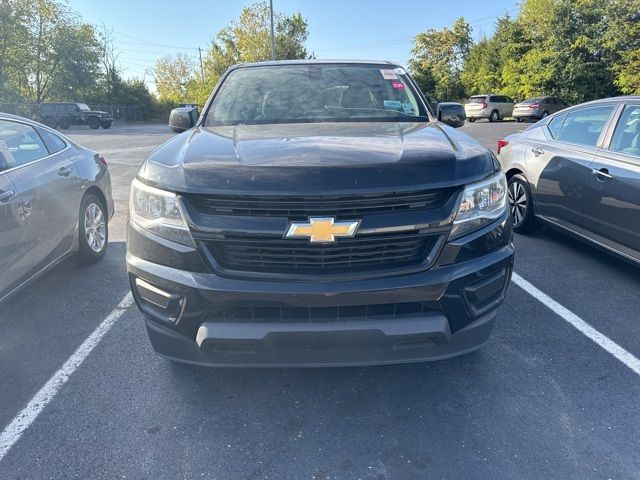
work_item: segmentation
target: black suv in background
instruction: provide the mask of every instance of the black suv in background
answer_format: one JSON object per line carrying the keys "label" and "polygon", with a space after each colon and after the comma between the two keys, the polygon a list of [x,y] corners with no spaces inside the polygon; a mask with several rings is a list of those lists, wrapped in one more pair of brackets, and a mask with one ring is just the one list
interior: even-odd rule
{"label": "black suv in background", "polygon": [[51,128],[56,128],[67,129],[72,125],[87,125],[93,129],[97,129],[100,127],[107,129],[111,127],[112,123],[112,118],[109,113],[102,111],[93,111],[85,103],[42,103],[40,106],[40,118],[43,123]]}

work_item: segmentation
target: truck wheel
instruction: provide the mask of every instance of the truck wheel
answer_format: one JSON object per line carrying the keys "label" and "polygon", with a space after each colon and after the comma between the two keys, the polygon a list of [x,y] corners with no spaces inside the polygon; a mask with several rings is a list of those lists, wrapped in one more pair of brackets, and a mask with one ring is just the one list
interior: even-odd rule
{"label": "truck wheel", "polygon": [[100,122],[98,118],[94,116],[88,118],[87,123],[91,129],[98,129],[100,126]]}
{"label": "truck wheel", "polygon": [[79,248],[74,259],[80,263],[94,263],[100,260],[103,256],[107,248],[108,240],[108,233],[107,212],[106,207],[100,199],[92,194],[88,194],[82,200],[79,212]]}
{"label": "truck wheel", "polygon": [[68,129],[70,127],[70,123],[69,122],[65,120],[61,120],[59,123],[60,130],[61,129],[65,130]]}
{"label": "truck wheel", "polygon": [[51,117],[45,117],[43,120],[43,124],[49,127],[49,128],[56,129],[58,125],[58,124],[55,118]]}
{"label": "truck wheel", "polygon": [[112,125],[112,123],[108,121],[103,121],[105,122],[100,122],[101,127],[104,129],[109,129]]}

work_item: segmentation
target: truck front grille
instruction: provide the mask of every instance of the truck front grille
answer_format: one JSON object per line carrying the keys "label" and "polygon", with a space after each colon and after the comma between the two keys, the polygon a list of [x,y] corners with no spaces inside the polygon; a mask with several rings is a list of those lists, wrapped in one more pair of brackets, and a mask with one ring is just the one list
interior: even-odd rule
{"label": "truck front grille", "polygon": [[223,239],[207,240],[202,243],[216,263],[224,269],[238,271],[289,274],[336,274],[406,267],[419,264],[425,261],[437,244],[441,235],[425,234],[413,231],[409,232],[362,235],[351,238],[340,238],[331,244],[313,244],[304,239],[291,240],[272,236],[248,236],[230,235]]}
{"label": "truck front grille", "polygon": [[217,195],[185,194],[188,201],[201,213],[217,215],[231,215],[285,217],[292,219],[303,218],[322,215],[340,218],[347,216],[358,217],[373,214],[394,212],[406,210],[440,208],[450,197],[456,188],[437,189],[402,192],[349,195],[312,196],[290,196],[284,197],[276,196],[246,195]]}

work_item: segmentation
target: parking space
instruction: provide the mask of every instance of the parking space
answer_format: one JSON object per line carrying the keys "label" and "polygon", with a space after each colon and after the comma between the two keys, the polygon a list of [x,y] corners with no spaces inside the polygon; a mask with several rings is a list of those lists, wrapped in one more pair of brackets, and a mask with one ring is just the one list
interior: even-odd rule
{"label": "parking space", "polygon": [[[638,443],[640,380],[637,373],[517,285],[512,285],[490,342],[477,352],[441,362],[364,368],[314,369],[206,369],[174,366],[153,354],[136,307],[125,310],[105,335],[54,396],[44,397],[46,405],[25,431],[4,432],[0,438],[0,479],[80,478],[339,479],[508,478],[640,478]],[[128,290],[124,261],[128,186],[144,156],[172,135],[164,125],[123,127],[115,125],[110,131],[68,130],[73,139],[104,154],[111,169],[117,210],[111,225],[111,244],[105,260],[88,268],[65,262],[0,309],[0,385],[0,425],[7,425],[22,414],[27,403],[122,300]],[[640,269],[546,228],[532,237],[517,236],[516,273],[628,352],[631,359],[640,357]],[[475,122],[461,129],[495,150],[496,141],[527,124]]]}

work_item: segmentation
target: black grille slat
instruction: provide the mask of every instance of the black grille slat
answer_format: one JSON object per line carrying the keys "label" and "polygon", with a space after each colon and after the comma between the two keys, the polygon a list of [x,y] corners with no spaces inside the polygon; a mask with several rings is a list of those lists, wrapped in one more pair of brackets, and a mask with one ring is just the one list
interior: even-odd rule
{"label": "black grille slat", "polygon": [[334,244],[313,244],[306,240],[290,240],[269,236],[243,236],[235,235],[220,239],[206,240],[202,242],[219,265],[228,270],[256,272],[302,274],[340,273],[360,271],[366,269],[404,266],[418,264],[426,258],[435,246],[439,236],[419,233],[419,231],[365,235],[360,237],[339,239]]}
{"label": "black grille slat", "polygon": [[357,195],[293,197],[263,196],[215,195],[188,194],[184,195],[196,209],[204,214],[231,215],[277,216],[287,217],[305,217],[311,215],[328,215],[337,216],[382,213],[405,210],[437,208],[441,206],[448,200],[455,189],[448,188],[434,190]]}
{"label": "black grille slat", "polygon": [[436,311],[432,305],[422,302],[406,302],[407,303],[362,305],[348,306],[326,307],[226,307],[212,314],[212,319],[220,319],[226,321],[248,321],[255,322],[286,321],[303,323],[369,320],[406,317],[406,316],[423,314],[430,311]]}

